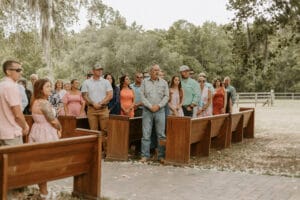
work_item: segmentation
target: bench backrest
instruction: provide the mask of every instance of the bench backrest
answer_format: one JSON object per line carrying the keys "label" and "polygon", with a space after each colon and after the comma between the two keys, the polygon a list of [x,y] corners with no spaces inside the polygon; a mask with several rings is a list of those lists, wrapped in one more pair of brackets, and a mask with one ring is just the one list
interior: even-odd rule
{"label": "bench backrest", "polygon": [[[0,147],[1,183],[1,187],[0,191],[3,199],[6,198],[7,189],[15,188],[47,181],[73,176],[78,176],[78,179],[74,179],[74,186],[82,184],[82,177],[79,175],[93,173],[94,178],[89,174],[88,180],[100,187],[101,167],[102,138],[98,131],[98,134],[84,136],[64,139],[58,141],[46,143],[38,143],[4,147]],[[84,192],[89,193],[87,188],[79,187],[80,192]],[[93,192],[95,193],[99,193],[100,198],[100,190]],[[78,190],[74,187],[74,191]]]}
{"label": "bench backrest", "polygon": [[62,138],[74,137],[73,136],[74,130],[77,128],[81,128],[88,129],[90,128],[89,125],[87,117],[83,117],[67,116],[59,116],[58,119],[59,120],[61,124],[63,129],[62,134]]}

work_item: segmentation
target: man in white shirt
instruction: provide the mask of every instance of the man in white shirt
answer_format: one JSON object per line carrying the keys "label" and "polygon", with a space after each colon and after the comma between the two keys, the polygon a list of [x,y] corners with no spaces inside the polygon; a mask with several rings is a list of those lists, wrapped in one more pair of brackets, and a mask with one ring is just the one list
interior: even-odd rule
{"label": "man in white shirt", "polygon": [[90,128],[93,130],[99,130],[99,125],[101,131],[104,131],[104,135],[107,131],[107,127],[109,115],[109,111],[107,105],[113,96],[113,90],[110,82],[102,77],[103,69],[100,65],[96,64],[93,68],[93,75],[91,78],[84,81],[82,86],[81,91],[88,107],[87,115],[89,122]]}

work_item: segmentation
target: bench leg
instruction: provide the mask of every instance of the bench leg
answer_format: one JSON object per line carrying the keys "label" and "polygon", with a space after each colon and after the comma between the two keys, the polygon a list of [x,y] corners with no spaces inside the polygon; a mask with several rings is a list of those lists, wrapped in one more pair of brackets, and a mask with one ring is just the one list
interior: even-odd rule
{"label": "bench leg", "polygon": [[240,121],[239,119],[239,122],[235,132],[232,133],[232,142],[242,142],[243,138],[243,122],[244,118],[242,114]]}
{"label": "bench leg", "polygon": [[106,160],[120,160],[127,161],[128,159],[129,138],[129,121],[114,120],[110,119],[108,123],[109,123],[108,128],[107,145],[107,149]]}
{"label": "bench leg", "polygon": [[7,199],[8,185],[7,181],[8,160],[8,156],[7,154],[3,154],[0,158],[0,167],[2,168],[0,172],[0,196],[2,200],[6,200]]}
{"label": "bench leg", "polygon": [[191,155],[196,156],[209,156],[209,151],[211,143],[211,123],[209,122],[207,126],[206,133],[203,139],[199,142],[191,145]]}
{"label": "bench leg", "polygon": [[248,124],[246,128],[244,128],[244,130],[243,134],[245,138],[254,138],[254,121],[255,123],[254,114],[255,112],[254,109],[249,120]]}
{"label": "bench leg", "polygon": [[168,118],[167,122],[167,126],[166,151],[165,160],[167,164],[173,164],[177,165],[188,164],[190,159],[190,119],[178,119]]}
{"label": "bench leg", "polygon": [[88,172],[88,173],[80,175],[74,177],[73,192],[72,194],[83,199],[100,200],[101,198],[101,173],[102,145],[102,137],[99,137],[97,148],[95,148],[93,155],[95,155],[92,161],[90,161],[94,163],[93,164]]}
{"label": "bench leg", "polygon": [[212,139],[212,147],[219,149],[223,149],[223,148],[227,147],[228,143],[227,145],[227,140],[229,129],[228,131],[229,127],[229,118],[227,117],[224,121],[224,122],[221,129],[220,130],[219,135],[217,137],[213,138]]}
{"label": "bench leg", "polygon": [[212,145],[214,148],[221,149],[225,149],[223,148],[227,147],[227,143],[228,139],[227,138],[229,134],[228,133],[229,129],[228,131],[229,125],[229,118],[227,118],[225,119],[219,134],[217,137],[213,138],[212,139]]}

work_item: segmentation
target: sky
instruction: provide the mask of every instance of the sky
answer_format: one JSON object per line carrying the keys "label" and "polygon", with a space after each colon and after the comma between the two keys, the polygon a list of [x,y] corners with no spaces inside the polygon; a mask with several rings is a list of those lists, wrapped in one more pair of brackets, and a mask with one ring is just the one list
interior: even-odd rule
{"label": "sky", "polygon": [[219,24],[223,24],[230,21],[230,19],[233,15],[228,11],[226,9],[226,4],[228,0],[103,0],[103,3],[115,9],[120,11],[121,15],[125,17],[129,25],[134,21],[141,25],[146,29],[152,29],[156,28],[163,29],[167,29],[176,21],[180,19],[184,19],[196,25],[202,25],[206,21],[213,21]]}
{"label": "sky", "polygon": [[[230,20],[233,16],[232,12],[226,11],[226,4],[229,0],[102,0],[103,3],[111,7],[115,10],[119,11],[121,15],[125,17],[128,25],[135,21],[136,21],[138,25],[142,25],[146,30],[156,29],[168,29],[176,20],[183,19],[196,25],[202,25],[206,21],[213,21],[219,24],[224,24],[231,21]],[[86,25],[86,22],[80,21],[78,26],[82,27]]]}

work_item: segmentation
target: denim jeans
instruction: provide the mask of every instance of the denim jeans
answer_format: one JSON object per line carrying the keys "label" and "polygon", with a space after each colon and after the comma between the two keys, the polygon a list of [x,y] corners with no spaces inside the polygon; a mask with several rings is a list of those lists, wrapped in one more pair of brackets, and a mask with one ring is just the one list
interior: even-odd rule
{"label": "denim jeans", "polygon": [[164,108],[162,108],[158,111],[154,113],[149,110],[146,108],[143,109],[142,130],[143,130],[142,145],[141,151],[142,157],[150,158],[150,152],[151,136],[153,124],[154,123],[155,132],[157,137],[158,149],[158,159],[163,158],[165,153],[165,148],[159,145],[159,140],[167,138],[165,136],[165,112]]}

